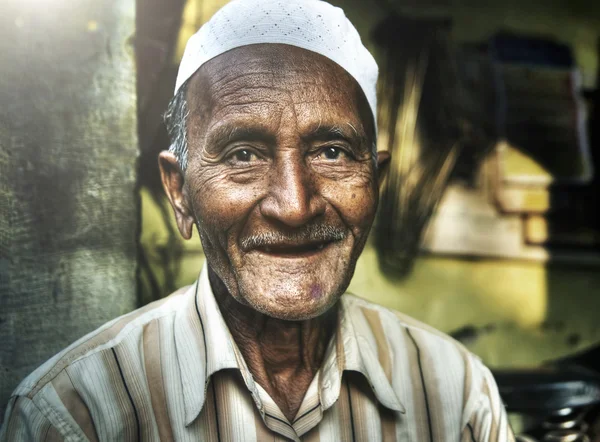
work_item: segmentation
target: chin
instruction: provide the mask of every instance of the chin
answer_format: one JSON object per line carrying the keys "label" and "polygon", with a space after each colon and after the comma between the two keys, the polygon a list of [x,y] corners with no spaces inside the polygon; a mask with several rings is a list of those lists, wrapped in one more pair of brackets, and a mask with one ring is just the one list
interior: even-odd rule
{"label": "chin", "polygon": [[334,306],[341,296],[340,294],[336,296],[330,296],[328,303],[322,303],[318,305],[304,306],[301,308],[288,308],[284,307],[284,303],[272,305],[273,304],[264,304],[250,305],[256,310],[270,317],[283,320],[292,321],[302,321],[316,318],[324,314]]}
{"label": "chin", "polygon": [[239,285],[238,296],[252,308],[268,316],[282,320],[297,321],[312,319],[322,315],[335,305],[348,286],[350,278],[342,277],[335,281],[331,279],[321,278],[314,279],[307,275],[299,281],[292,277],[284,279],[259,280],[249,281],[248,285],[244,284],[243,277]]}

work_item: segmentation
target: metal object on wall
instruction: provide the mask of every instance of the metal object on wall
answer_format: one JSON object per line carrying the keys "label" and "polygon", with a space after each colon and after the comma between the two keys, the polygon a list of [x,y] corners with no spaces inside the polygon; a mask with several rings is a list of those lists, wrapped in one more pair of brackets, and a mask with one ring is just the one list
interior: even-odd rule
{"label": "metal object on wall", "polygon": [[135,69],[132,39],[135,28],[135,0],[84,0],[75,2],[64,0],[5,0],[0,17],[0,195],[0,417],[3,413],[11,392],[27,374],[66,345],[110,319],[136,307],[136,240],[138,224],[138,198],[136,194],[136,164],[138,153],[136,120]]}
{"label": "metal object on wall", "polygon": [[521,429],[524,434],[520,440],[527,442],[541,441],[546,442],[589,442],[593,432],[590,432],[589,417],[595,414],[592,410],[598,407],[600,400],[600,374],[588,368],[570,363],[561,363],[533,369],[497,370],[493,373],[508,413],[516,413],[525,417],[526,424]]}

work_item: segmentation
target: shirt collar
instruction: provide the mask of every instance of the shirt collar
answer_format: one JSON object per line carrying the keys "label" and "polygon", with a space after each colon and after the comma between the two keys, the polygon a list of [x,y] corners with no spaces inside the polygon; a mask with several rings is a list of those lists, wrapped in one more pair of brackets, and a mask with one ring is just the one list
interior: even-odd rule
{"label": "shirt collar", "polygon": [[384,345],[378,342],[386,339],[384,335],[378,334],[379,330],[374,330],[374,324],[370,324],[362,309],[355,304],[355,298],[349,294],[344,294],[341,299],[336,336],[327,349],[322,367],[321,386],[321,398],[323,410],[332,406],[337,400],[340,394],[342,374],[345,371],[355,371],[360,373],[367,379],[378,401],[385,407],[402,413],[406,411],[404,406],[398,398],[400,391],[396,391],[392,385],[391,378],[393,367],[383,368],[381,361],[386,357],[391,360],[389,351]]}
{"label": "shirt collar", "polygon": [[[182,382],[186,425],[192,423],[200,413],[205,401],[207,384],[212,374],[225,369],[238,369],[260,412],[264,413],[264,406],[260,398],[257,386],[227,327],[216,302],[208,277],[208,268],[205,262],[198,280],[186,291],[184,307],[177,312],[174,326],[177,354]],[[378,354],[377,340],[365,317],[358,313],[350,295],[343,295],[340,304],[340,309],[335,339],[329,343],[320,372],[319,385],[319,394],[323,411],[332,406],[340,395],[342,373],[346,370],[358,371],[366,377],[380,403],[390,409],[404,413],[405,409],[399,400],[389,378],[381,364]]]}
{"label": "shirt collar", "polygon": [[209,282],[207,265],[205,264],[197,281],[190,288],[187,293],[184,308],[178,311],[175,320],[175,337],[179,366],[181,374],[183,395],[185,408],[185,422],[188,426],[199,414],[203,406],[206,395],[206,387],[211,376],[219,370],[235,368],[240,368],[233,340],[225,323],[216,302]]}

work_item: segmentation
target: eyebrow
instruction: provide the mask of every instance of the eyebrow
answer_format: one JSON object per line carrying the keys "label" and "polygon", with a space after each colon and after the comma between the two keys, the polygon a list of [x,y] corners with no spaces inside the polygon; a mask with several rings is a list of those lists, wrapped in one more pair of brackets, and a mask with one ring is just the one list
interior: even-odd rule
{"label": "eyebrow", "polygon": [[366,144],[366,137],[358,132],[352,124],[346,122],[345,126],[334,125],[330,126],[323,126],[321,125],[312,131],[307,135],[303,136],[303,141],[335,141],[341,139],[352,145],[358,144],[362,145]]}
{"label": "eyebrow", "polygon": [[[277,145],[276,135],[266,128],[260,126],[244,126],[242,122],[234,124],[223,124],[211,130],[208,135],[206,141],[206,151],[216,153],[223,149],[229,143],[240,141],[257,141],[262,142],[268,145]],[[352,124],[347,123],[343,126],[337,125],[320,125],[307,134],[302,136],[303,141],[308,143],[318,141],[324,142],[342,140],[355,148],[360,149],[367,145],[367,140],[365,135],[358,132]]]}
{"label": "eyebrow", "polygon": [[221,150],[226,144],[238,141],[260,141],[270,145],[275,144],[276,140],[274,135],[264,128],[254,126],[250,127],[236,124],[224,124],[210,131],[207,137],[206,144],[207,151]]}

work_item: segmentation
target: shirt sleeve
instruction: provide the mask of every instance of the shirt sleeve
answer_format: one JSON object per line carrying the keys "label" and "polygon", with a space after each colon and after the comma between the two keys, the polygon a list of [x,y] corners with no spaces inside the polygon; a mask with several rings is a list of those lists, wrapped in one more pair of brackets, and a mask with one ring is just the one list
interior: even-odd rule
{"label": "shirt sleeve", "polygon": [[474,363],[474,371],[477,372],[473,377],[476,381],[473,386],[472,396],[469,409],[465,409],[466,415],[466,424],[463,428],[461,436],[461,442],[514,442],[515,438],[509,423],[504,405],[502,401],[495,381],[489,369],[486,367],[477,359]]}
{"label": "shirt sleeve", "polygon": [[4,424],[0,433],[0,442],[24,441],[41,442],[55,442],[65,440],[58,431],[42,413],[30,398],[23,396],[13,396],[10,401],[5,415]]}

